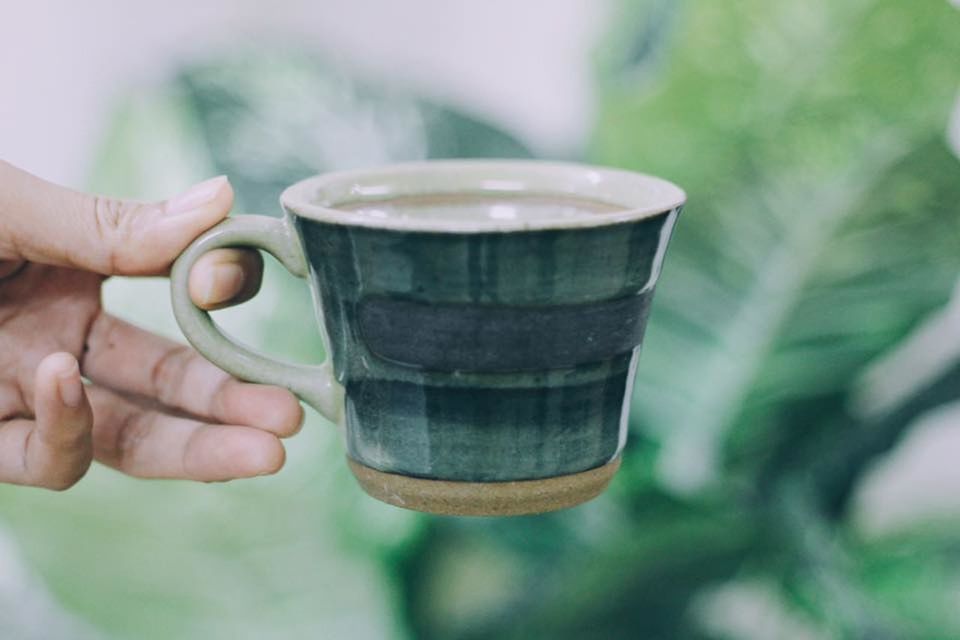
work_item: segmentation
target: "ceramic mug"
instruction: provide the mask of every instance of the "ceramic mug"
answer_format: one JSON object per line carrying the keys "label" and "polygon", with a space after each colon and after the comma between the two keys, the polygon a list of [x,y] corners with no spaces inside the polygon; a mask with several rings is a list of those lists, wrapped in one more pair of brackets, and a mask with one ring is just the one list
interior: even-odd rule
{"label": "ceramic mug", "polygon": [[[201,354],[240,379],[286,387],[330,420],[344,427],[349,466],[367,493],[393,505],[435,513],[497,515],[543,512],[579,504],[601,493],[617,470],[625,442],[633,376],[652,298],[669,238],[686,196],[679,187],[655,177],[608,168],[537,161],[452,160],[424,162],[314,176],[289,187],[282,193],[283,218],[247,215],[230,218],[200,236],[178,259],[172,271],[172,306],[184,335]],[[188,271],[202,254],[220,247],[250,247],[270,252],[292,273],[309,281],[327,356],[320,366],[283,363],[257,353],[220,332],[207,313],[193,305],[187,291]],[[358,204],[413,196],[457,198],[461,194],[505,200],[535,194],[605,203],[604,212],[576,217],[543,215],[531,220],[449,215],[373,217],[356,211]]]}

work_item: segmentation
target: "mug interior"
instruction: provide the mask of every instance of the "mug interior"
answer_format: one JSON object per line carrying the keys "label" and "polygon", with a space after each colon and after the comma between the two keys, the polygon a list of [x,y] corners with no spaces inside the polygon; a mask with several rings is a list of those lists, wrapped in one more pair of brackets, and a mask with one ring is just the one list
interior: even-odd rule
{"label": "mug interior", "polygon": [[[335,224],[399,230],[463,233],[590,227],[634,221],[680,207],[685,202],[685,194],[679,187],[663,179],[629,171],[578,164],[523,160],[442,160],[401,164],[380,168],[335,172],[312,177],[295,184],[284,191],[280,201],[286,209],[299,216]],[[456,207],[451,207],[449,215],[373,217],[358,211],[363,205],[407,198],[426,197],[438,199],[466,194],[480,198],[561,200],[566,199],[597,205],[589,215],[574,216],[545,214],[532,219],[523,218],[507,219],[457,215]]]}

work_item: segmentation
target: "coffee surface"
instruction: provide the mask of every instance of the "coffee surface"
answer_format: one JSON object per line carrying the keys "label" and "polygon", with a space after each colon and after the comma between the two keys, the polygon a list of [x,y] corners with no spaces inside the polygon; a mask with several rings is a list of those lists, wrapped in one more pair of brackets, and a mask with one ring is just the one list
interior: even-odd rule
{"label": "coffee surface", "polygon": [[488,193],[436,194],[397,197],[388,199],[350,202],[338,205],[334,208],[377,219],[410,220],[449,220],[487,222],[491,220],[537,222],[583,218],[588,219],[597,215],[620,211],[622,207],[603,202],[560,195]]}

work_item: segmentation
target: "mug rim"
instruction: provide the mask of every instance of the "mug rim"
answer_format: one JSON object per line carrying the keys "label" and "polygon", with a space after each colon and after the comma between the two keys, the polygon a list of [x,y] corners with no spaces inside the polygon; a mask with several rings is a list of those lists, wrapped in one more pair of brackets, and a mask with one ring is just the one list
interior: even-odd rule
{"label": "mug rim", "polygon": [[[309,177],[286,188],[280,196],[281,205],[291,215],[337,225],[388,230],[448,233],[511,232],[596,227],[635,221],[680,209],[686,201],[686,194],[680,187],[664,179],[634,171],[579,163],[520,159],[447,159],[400,163],[367,168],[331,172]],[[335,207],[366,200],[381,201],[400,196],[472,193],[510,194],[523,192],[540,195],[575,197],[602,202],[622,209],[576,217],[528,220],[513,219],[401,218],[378,218]]]}

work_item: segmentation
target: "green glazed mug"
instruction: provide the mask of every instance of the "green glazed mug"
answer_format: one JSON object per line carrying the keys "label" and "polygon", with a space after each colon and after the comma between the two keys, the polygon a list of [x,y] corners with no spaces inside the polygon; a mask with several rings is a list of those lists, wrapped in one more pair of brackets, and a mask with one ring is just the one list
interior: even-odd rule
{"label": "green glazed mug", "polygon": [[[200,236],[178,259],[172,271],[172,306],[185,337],[208,359],[243,380],[284,386],[344,430],[349,466],[367,493],[390,504],[433,513],[484,515],[536,513],[577,505],[602,493],[617,469],[625,442],[634,371],[664,253],[685,197],[681,188],[655,177],[609,168],[536,161],[455,160],[423,162],[313,176],[286,189],[282,195],[283,218],[247,215],[230,218]],[[286,364],[258,353],[226,336],[188,297],[188,270],[203,253],[220,247],[250,247],[270,252],[292,273],[309,281],[327,356],[322,365]]]}

